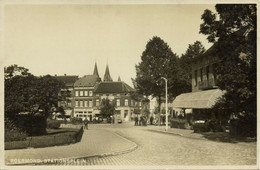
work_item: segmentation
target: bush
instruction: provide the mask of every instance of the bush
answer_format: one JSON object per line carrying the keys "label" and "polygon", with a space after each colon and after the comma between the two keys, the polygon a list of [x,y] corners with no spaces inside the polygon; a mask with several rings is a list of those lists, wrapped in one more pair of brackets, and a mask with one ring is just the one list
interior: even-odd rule
{"label": "bush", "polygon": [[193,124],[193,128],[195,133],[198,132],[208,132],[210,130],[209,125],[207,122],[203,121],[195,121]]}
{"label": "bush", "polygon": [[61,121],[57,120],[49,119],[47,119],[47,128],[52,129],[58,129],[60,127]]}
{"label": "bush", "polygon": [[5,118],[5,142],[18,141],[22,141],[26,140],[27,135],[28,137],[27,133],[20,129],[15,126],[14,122],[9,120],[10,119]]}
{"label": "bush", "polygon": [[46,118],[43,116],[37,115],[33,115],[30,114],[26,115],[21,115],[17,116],[17,123],[16,123],[18,128],[21,129],[26,132],[29,136],[33,136],[44,135],[46,134]]}
{"label": "bush", "polygon": [[71,119],[71,123],[77,125],[78,124],[82,124],[83,122],[81,118],[72,117],[74,118]]}
{"label": "bush", "polygon": [[186,129],[187,127],[187,123],[186,119],[180,119],[172,118],[171,121],[171,128],[175,128]]}
{"label": "bush", "polygon": [[234,136],[251,137],[256,137],[257,132],[256,129],[257,128],[256,121],[257,121],[256,116],[249,115],[245,115],[247,116],[241,117],[238,119],[232,119],[230,122],[230,135]]}

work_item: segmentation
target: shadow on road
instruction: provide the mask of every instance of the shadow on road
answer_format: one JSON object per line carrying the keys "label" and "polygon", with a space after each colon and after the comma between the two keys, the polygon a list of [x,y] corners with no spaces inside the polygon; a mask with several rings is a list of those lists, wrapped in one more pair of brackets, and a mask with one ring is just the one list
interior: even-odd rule
{"label": "shadow on road", "polygon": [[203,132],[199,133],[204,136],[203,137],[209,140],[220,142],[232,143],[245,142],[256,142],[256,138],[242,137],[234,137],[229,135],[231,134],[224,132]]}

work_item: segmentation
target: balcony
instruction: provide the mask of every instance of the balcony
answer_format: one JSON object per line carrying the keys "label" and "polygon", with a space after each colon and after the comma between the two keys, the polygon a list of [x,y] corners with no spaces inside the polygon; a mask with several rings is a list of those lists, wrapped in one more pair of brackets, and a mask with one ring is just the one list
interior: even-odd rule
{"label": "balcony", "polygon": [[204,90],[209,89],[216,88],[215,80],[212,78],[208,80],[204,80],[201,82],[199,82],[199,90]]}

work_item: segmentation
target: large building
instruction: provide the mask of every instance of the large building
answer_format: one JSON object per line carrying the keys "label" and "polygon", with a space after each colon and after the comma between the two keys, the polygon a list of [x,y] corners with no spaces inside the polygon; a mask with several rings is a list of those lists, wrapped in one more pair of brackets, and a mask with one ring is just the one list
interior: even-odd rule
{"label": "large building", "polygon": [[[134,92],[134,89],[121,80],[120,76],[117,81],[113,81],[113,80],[110,74],[108,65],[107,64],[104,76],[103,81],[101,79],[98,72],[97,64],[95,62],[94,72],[90,75],[86,75],[80,78],[73,76],[55,76],[59,79],[68,79],[70,80],[66,85],[71,92],[71,96],[68,104],[70,109],[71,117],[76,117],[84,119],[87,118],[91,121],[95,116],[100,114],[100,110],[102,106],[102,99],[108,99],[115,104],[116,108],[115,118],[121,119],[125,121],[130,121],[133,117],[133,113],[135,108],[141,108],[141,103],[132,99],[130,94]],[[60,103],[66,103],[65,102]]]}
{"label": "large building", "polygon": [[214,49],[216,44],[209,49],[204,53],[196,59],[196,60],[192,65],[192,93],[184,93],[176,97],[176,98],[173,102],[173,106],[176,110],[180,109],[188,111],[192,111],[194,119],[209,119],[213,116],[215,116],[211,109],[215,104],[218,98],[224,94],[224,91],[221,91],[216,85],[216,81],[217,77],[215,72],[216,64],[220,61],[215,55]]}

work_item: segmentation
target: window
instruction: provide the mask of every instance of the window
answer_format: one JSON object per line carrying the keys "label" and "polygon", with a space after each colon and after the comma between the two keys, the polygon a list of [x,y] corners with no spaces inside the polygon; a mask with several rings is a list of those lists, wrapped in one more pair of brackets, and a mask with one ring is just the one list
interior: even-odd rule
{"label": "window", "polygon": [[216,72],[217,63],[215,63],[212,65],[213,69],[212,67],[214,81],[217,79]]}
{"label": "window", "polygon": [[116,99],[116,106],[120,106],[120,99]]}
{"label": "window", "polygon": [[139,106],[142,106],[142,104],[143,103],[139,102]]}
{"label": "window", "polygon": [[89,96],[93,96],[93,92],[91,91],[89,91]]}
{"label": "window", "polygon": [[83,96],[83,91],[80,91],[80,96]]}
{"label": "window", "polygon": [[88,96],[88,91],[85,91],[85,96]]}
{"label": "window", "polygon": [[75,100],[75,106],[78,107],[78,102],[79,101]]}
{"label": "window", "polygon": [[80,101],[80,107],[83,107],[83,101]]}
{"label": "window", "polygon": [[135,101],[131,100],[131,106],[134,106],[134,102]]}
{"label": "window", "polygon": [[195,70],[194,74],[195,82],[195,86],[197,86],[197,70]]}
{"label": "window", "polygon": [[128,106],[128,99],[125,99],[125,106]]}
{"label": "window", "polygon": [[88,107],[88,101],[86,99],[85,103],[85,107]]}
{"label": "window", "polygon": [[96,106],[99,106],[99,99],[96,99]]}
{"label": "window", "polygon": [[89,107],[92,107],[93,105],[93,103],[91,99],[89,102]]}
{"label": "window", "polygon": [[79,96],[79,91],[75,91],[75,96]]}
{"label": "window", "polygon": [[206,69],[206,77],[208,81],[209,79],[209,66],[207,66]]}
{"label": "window", "polygon": [[200,69],[200,74],[201,82],[203,82],[203,68]]}

